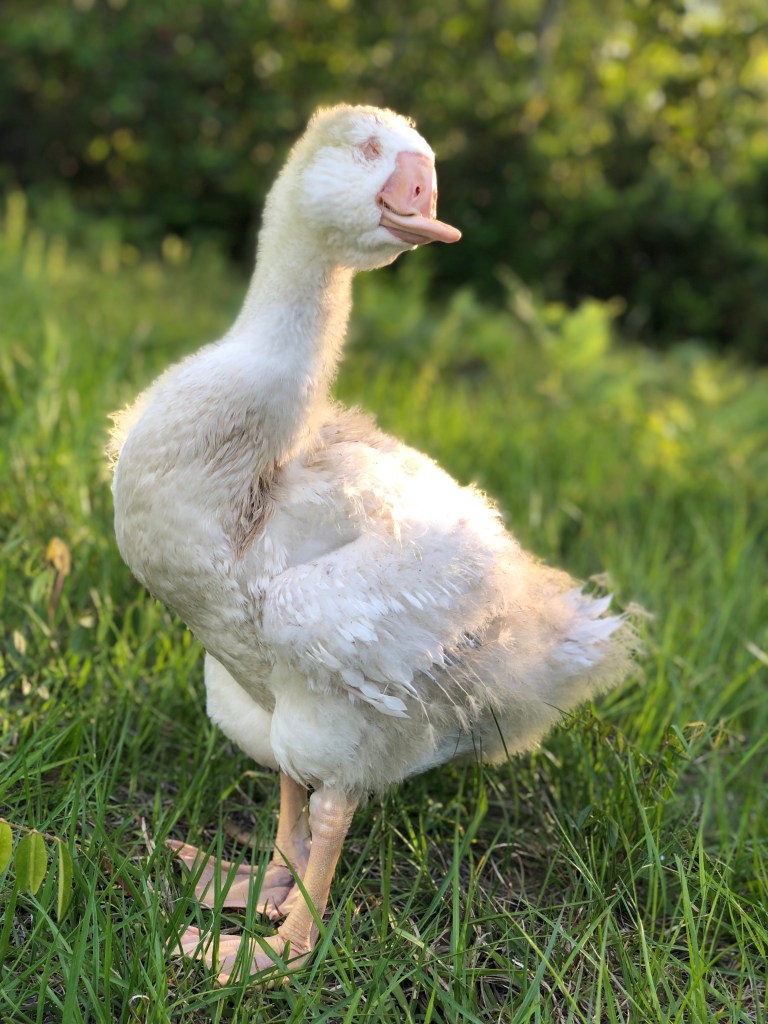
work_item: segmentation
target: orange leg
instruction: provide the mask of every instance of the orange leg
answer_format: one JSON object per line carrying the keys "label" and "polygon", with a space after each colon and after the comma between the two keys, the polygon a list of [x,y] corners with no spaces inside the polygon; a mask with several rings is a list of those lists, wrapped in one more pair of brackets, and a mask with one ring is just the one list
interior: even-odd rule
{"label": "orange leg", "polygon": [[[275,936],[251,941],[250,964],[246,956],[244,968],[248,975],[275,968],[276,958],[284,958],[294,967],[303,962],[314,947],[318,933],[314,914],[322,916],[326,908],[332,879],[357,802],[339,791],[323,788],[313,793],[310,800],[309,823],[312,839],[308,860],[302,881],[313,910],[303,898],[294,899],[289,913]],[[217,968],[217,979],[221,984],[229,981],[236,969],[235,963],[243,938],[236,936],[221,936],[219,943]],[[191,927],[181,939],[182,948],[186,955],[202,957],[210,968],[214,967],[213,951],[209,948],[201,950],[201,932]]]}
{"label": "orange leg", "polygon": [[[318,916],[322,917],[326,909],[332,880],[357,803],[341,792],[324,788],[314,792],[310,799],[310,811],[309,820],[312,842],[308,863],[302,881],[307,896]],[[318,933],[315,916],[303,898],[297,901],[274,937],[269,942],[272,947],[282,953],[286,943],[290,943],[290,957],[306,955],[312,950],[317,940]]]}

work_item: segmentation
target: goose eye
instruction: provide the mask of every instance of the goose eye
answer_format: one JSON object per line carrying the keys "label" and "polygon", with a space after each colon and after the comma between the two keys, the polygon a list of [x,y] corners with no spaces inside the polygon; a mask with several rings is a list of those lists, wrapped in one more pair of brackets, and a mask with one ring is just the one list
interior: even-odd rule
{"label": "goose eye", "polygon": [[359,151],[366,161],[371,162],[375,161],[381,154],[382,149],[380,141],[376,137],[372,137],[358,147]]}

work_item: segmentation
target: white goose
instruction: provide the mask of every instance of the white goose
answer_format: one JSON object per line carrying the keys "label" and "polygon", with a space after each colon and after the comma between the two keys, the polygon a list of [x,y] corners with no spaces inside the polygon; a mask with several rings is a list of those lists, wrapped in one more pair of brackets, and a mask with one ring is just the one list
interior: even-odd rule
{"label": "white goose", "polygon": [[[567,575],[539,564],[505,530],[495,508],[474,487],[461,487],[426,457],[382,433],[362,413],[338,407],[329,394],[344,340],[354,272],[386,265],[407,249],[432,241],[457,242],[460,232],[436,219],[434,153],[409,121],[385,109],[342,106],[318,112],[291,153],[266,202],[255,270],[241,313],[225,337],[168,370],[116,419],[115,526],[120,552],[140,582],[182,617],[204,645],[208,714],[255,761],[280,772],[281,802],[274,856],[262,884],[258,905],[273,918],[286,917],[274,936],[262,941],[244,969],[255,974],[284,957],[303,961],[317,940],[313,914],[293,883],[295,872],[318,913],[325,911],[333,873],[356,805],[365,794],[385,790],[407,777],[466,754],[495,762],[534,745],[562,711],[619,681],[627,673],[631,632],[619,616],[606,615],[609,599],[593,600]],[[217,967],[220,981],[231,976],[239,939],[222,936]],[[241,871],[226,905],[243,905],[250,877]],[[191,928],[183,938],[184,951],[200,955],[201,935]],[[196,890],[202,899],[215,869],[207,864]],[[182,857],[192,864],[198,851],[176,843]]]}

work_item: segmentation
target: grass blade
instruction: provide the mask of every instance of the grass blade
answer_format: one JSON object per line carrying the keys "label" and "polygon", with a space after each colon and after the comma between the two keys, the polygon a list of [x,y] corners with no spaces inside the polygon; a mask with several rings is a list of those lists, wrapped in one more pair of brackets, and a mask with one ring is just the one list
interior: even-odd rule
{"label": "grass blade", "polygon": [[73,861],[69,849],[62,840],[57,838],[56,842],[57,856],[57,903],[56,912],[58,921],[62,920],[71,902],[73,891]]}

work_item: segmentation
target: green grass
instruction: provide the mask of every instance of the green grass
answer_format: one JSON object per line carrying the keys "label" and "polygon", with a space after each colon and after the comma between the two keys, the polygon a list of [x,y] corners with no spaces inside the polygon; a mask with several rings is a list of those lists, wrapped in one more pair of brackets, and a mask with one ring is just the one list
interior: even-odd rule
{"label": "green grass", "polygon": [[[0,1019],[17,1024],[52,1022],[362,1021],[369,1022],[766,1022],[768,835],[763,789],[768,773],[768,377],[687,346],[661,358],[611,339],[611,308],[589,303],[574,313],[538,307],[512,283],[508,311],[487,310],[465,293],[440,310],[423,302],[419,253],[400,272],[360,278],[352,338],[337,392],[374,410],[383,425],[430,452],[462,480],[475,479],[497,497],[524,544],[581,576],[607,570],[619,601],[643,604],[653,615],[637,677],[593,707],[582,709],[548,737],[542,749],[498,770],[454,766],[416,779],[357,814],[332,890],[332,908],[316,956],[284,987],[266,991],[239,984],[218,990],[204,971],[174,953],[175,936],[189,921],[208,922],[162,844],[165,837],[190,838],[217,853],[243,852],[230,837],[234,827],[256,829],[260,851],[267,850],[274,825],[276,782],[229,745],[204,717],[200,650],[181,625],[133,581],[115,549],[104,449],[108,414],[171,361],[226,327],[244,287],[211,252],[189,255],[170,242],[163,260],[142,259],[107,236],[76,253],[26,226],[22,200],[13,198],[0,236],[0,679],[0,813],[12,826],[14,847],[31,828],[42,832],[49,858],[63,839],[75,863],[71,904],[60,916],[53,860],[35,896],[18,886],[15,856],[0,875]],[[222,926],[243,926],[235,915],[216,914]],[[245,925],[261,933],[267,925],[250,914]]]}

